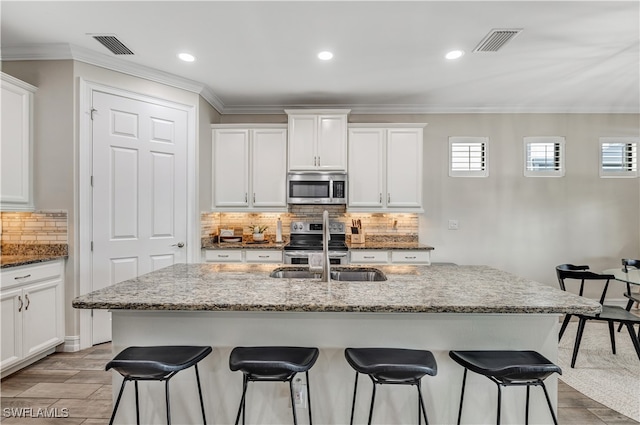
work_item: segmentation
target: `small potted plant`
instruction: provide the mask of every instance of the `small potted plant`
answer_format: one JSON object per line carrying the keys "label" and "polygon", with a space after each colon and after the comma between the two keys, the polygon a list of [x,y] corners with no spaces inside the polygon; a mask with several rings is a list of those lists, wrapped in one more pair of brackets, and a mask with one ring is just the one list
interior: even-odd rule
{"label": "small potted plant", "polygon": [[267,230],[268,226],[260,225],[253,225],[249,226],[252,231],[253,235],[253,240],[257,242],[261,242],[264,241],[264,232]]}

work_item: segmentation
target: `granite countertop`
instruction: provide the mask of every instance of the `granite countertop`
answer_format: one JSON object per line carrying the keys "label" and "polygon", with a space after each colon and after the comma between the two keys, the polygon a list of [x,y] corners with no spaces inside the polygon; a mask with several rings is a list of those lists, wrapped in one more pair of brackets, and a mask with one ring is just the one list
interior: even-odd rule
{"label": "granite countertop", "polygon": [[3,269],[39,263],[50,261],[58,259],[66,259],[68,255],[56,254],[41,254],[37,255],[3,255],[0,257],[1,265],[0,267]]}
{"label": "granite countertop", "polygon": [[415,242],[401,242],[379,241],[367,241],[362,244],[349,243],[347,247],[351,250],[365,249],[376,250],[434,250],[435,248],[431,246],[426,245]]}
{"label": "granite countertop", "polygon": [[88,309],[170,310],[197,311],[267,311],[334,312],[417,313],[533,313],[537,314],[594,313],[601,311],[600,303],[486,266],[379,266],[389,280],[381,282],[321,282],[317,279],[278,279],[269,277],[269,273],[278,265],[228,265],[197,263],[192,264],[178,264],[75,298],[72,303],[75,308]]}
{"label": "granite countertop", "polygon": [[216,243],[202,244],[202,248],[211,250],[232,249],[254,249],[263,250],[267,249],[274,250],[282,250],[286,243],[265,242],[267,243],[245,242],[222,242]]}

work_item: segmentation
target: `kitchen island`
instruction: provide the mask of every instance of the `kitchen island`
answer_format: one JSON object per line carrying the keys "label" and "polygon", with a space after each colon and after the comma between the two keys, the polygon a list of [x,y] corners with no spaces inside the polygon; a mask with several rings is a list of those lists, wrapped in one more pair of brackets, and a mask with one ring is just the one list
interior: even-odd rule
{"label": "kitchen island", "polygon": [[[316,279],[279,279],[268,277],[276,265],[253,265],[177,264],[77,298],[72,302],[75,308],[111,309],[113,316],[113,351],[117,352],[131,345],[211,345],[215,352],[204,360],[200,369],[209,423],[233,423],[242,388],[241,374],[228,371],[228,355],[235,345],[294,345],[319,347],[322,353],[310,373],[314,422],[321,424],[343,424],[349,422],[354,373],[343,358],[344,347],[382,346],[427,349],[433,352],[438,363],[438,376],[423,378],[423,391],[431,424],[455,424],[463,370],[447,357],[450,349],[531,349],[539,351],[553,361],[557,360],[558,316],[565,313],[598,312],[601,306],[597,303],[487,266],[381,266],[388,280],[380,282],[321,282]],[[248,397],[248,422],[253,423],[291,423],[287,385],[272,383],[252,385]],[[409,387],[384,386],[378,391],[374,423],[417,423],[416,392]],[[491,423],[495,421],[496,387],[486,378],[471,374],[468,378],[463,423]],[[193,373],[185,370],[172,380],[172,410],[175,423],[195,423],[201,421]],[[154,423],[164,421],[163,385],[142,385],[141,405],[143,422]],[[503,424],[523,422],[525,392],[524,388],[509,388],[503,395]],[[532,393],[531,423],[548,423],[550,418],[543,395],[534,389]],[[367,379],[358,388],[359,402],[356,408],[356,422],[366,421],[371,391]],[[134,420],[134,397],[129,392],[121,404],[117,422],[125,424]],[[556,376],[547,379],[552,400],[557,400]],[[120,378],[114,374],[114,392],[119,388]],[[301,424],[307,416],[299,414]]]}

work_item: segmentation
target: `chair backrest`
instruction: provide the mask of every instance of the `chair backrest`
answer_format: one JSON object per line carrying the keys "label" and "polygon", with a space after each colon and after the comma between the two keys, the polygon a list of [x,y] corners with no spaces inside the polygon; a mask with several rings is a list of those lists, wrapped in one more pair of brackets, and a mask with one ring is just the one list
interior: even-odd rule
{"label": "chair backrest", "polygon": [[605,281],[605,283],[601,296],[599,300],[600,304],[604,303],[610,280],[615,279],[614,275],[604,274],[600,274],[589,271],[588,272],[589,266],[583,265],[561,264],[556,267],[556,271],[560,286],[562,290],[566,291],[565,279],[569,279],[580,280],[581,282],[579,295],[583,296],[584,282],[588,280],[593,281]]}
{"label": "chair backrest", "polygon": [[640,260],[636,259],[622,259],[623,270],[625,273],[628,272],[628,267],[633,267],[637,269],[640,269]]}

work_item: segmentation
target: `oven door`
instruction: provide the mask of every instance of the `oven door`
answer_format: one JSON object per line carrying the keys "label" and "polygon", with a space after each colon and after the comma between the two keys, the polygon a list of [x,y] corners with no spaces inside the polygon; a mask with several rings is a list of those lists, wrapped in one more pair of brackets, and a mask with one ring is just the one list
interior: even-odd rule
{"label": "oven door", "polygon": [[[312,253],[321,253],[321,251],[284,251],[284,264],[301,265],[308,265],[309,263],[308,256]],[[329,258],[330,264],[335,265],[345,265],[349,262],[347,260],[348,255],[348,251],[329,251]]]}

